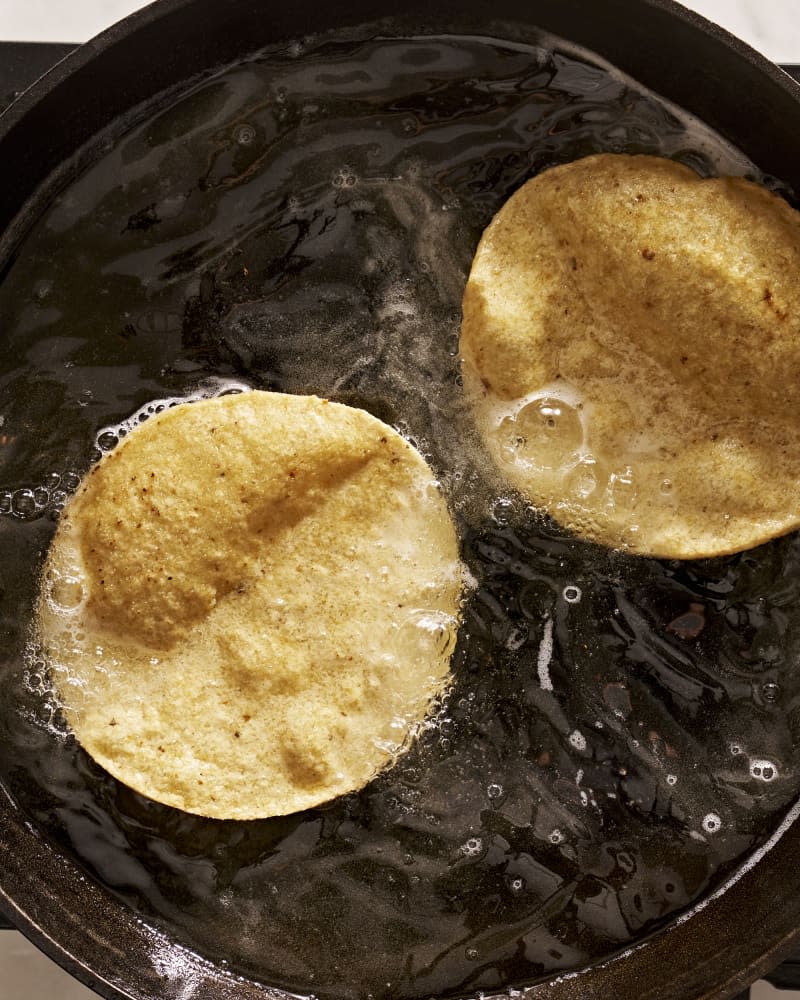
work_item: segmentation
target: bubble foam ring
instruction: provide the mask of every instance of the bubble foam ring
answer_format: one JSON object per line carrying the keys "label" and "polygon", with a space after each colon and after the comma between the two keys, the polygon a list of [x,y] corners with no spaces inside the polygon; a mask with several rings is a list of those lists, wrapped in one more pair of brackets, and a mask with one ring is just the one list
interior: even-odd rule
{"label": "bubble foam ring", "polygon": [[[194,390],[184,395],[159,398],[149,401],[118,423],[104,426],[96,433],[95,446],[99,452],[105,453],[113,449],[126,436],[149,419],[177,406],[189,403],[252,391],[252,386],[240,380],[211,376]],[[73,488],[77,488],[78,483],[74,482]]]}
{"label": "bubble foam ring", "polygon": [[722,820],[716,813],[710,812],[702,819],[702,827],[705,832],[709,834],[713,834],[719,832],[722,827]]}

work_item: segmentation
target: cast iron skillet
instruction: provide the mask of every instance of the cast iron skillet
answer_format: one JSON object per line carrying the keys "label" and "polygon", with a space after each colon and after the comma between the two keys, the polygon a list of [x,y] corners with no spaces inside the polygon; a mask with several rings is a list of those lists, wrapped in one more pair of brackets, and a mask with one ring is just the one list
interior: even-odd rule
{"label": "cast iron skillet", "polygon": [[[370,22],[396,13],[396,5],[373,0],[343,0],[329,5],[302,0],[271,6],[261,0],[160,0],[76,51],[16,102],[0,121],[0,223],[6,255],[23,229],[17,212],[40,184],[97,132],[125,111],[207,68],[241,58],[270,43],[338,27]],[[800,190],[800,86],[745,45],[669,0],[524,0],[405,0],[404,13],[420,33],[433,29],[478,34],[490,19],[528,23],[593,50],[647,86],[703,119],[744,151],[761,168]],[[0,909],[45,952],[104,997],[161,1000],[189,996],[209,999],[264,997],[264,988],[193,956],[155,934],[99,884],[94,883],[46,842],[6,794],[0,796]],[[677,1000],[730,998],[776,964],[792,949],[800,931],[800,824],[788,825],[765,858],[683,923],[677,923],[643,947],[583,972],[528,989],[530,1000]]]}

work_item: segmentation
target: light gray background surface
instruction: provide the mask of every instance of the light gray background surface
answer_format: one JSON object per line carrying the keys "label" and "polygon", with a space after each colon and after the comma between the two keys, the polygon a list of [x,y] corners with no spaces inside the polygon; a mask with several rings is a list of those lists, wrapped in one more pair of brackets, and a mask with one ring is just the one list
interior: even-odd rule
{"label": "light gray background surface", "polygon": [[[136,0],[0,0],[0,39],[36,41],[85,41],[117,20],[146,5]],[[723,26],[777,62],[800,62],[800,0],[689,0],[685,5]],[[0,1000],[91,1000],[95,994],[77,983],[41,954],[16,932],[0,932]],[[752,990],[752,1000],[800,1000],[800,992],[775,990],[763,981]]]}
{"label": "light gray background surface", "polygon": [[[7,40],[42,40],[83,41],[145,4],[136,0],[0,0],[0,38]],[[800,3],[796,0],[689,0],[685,5],[724,26],[776,61],[800,61]]]}

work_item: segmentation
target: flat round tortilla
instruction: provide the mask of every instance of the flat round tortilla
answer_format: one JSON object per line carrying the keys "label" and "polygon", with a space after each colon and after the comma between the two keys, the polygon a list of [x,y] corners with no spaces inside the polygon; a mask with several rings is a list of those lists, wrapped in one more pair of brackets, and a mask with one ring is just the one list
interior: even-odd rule
{"label": "flat round tortilla", "polygon": [[594,541],[655,556],[689,558],[723,555],[748,548],[798,527],[800,515],[800,216],[786,202],[755,184],[739,178],[702,179],[686,166],[649,156],[599,155],[549,170],[524,185],[507,202],[483,234],[464,295],[461,343],[465,382],[485,444],[506,479],[568,528]]}
{"label": "flat round tortilla", "polygon": [[458,621],[462,573],[454,527],[431,471],[419,453],[392,429],[365,412],[319,399],[254,391],[177,406],[139,426],[92,469],[61,519],[44,571],[38,631],[68,722],[86,751],[120,781],[157,801],[209,817],[243,819],[293,813],[361,787],[400,752],[449,680],[449,662]]}

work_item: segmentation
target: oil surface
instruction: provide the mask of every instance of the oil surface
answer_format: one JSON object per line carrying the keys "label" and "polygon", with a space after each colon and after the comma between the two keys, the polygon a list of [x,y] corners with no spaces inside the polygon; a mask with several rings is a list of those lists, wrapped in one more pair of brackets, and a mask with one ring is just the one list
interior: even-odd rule
{"label": "oil surface", "polygon": [[[0,285],[0,738],[2,783],[35,825],[149,922],[233,971],[322,998],[413,998],[498,988],[586,965],[650,934],[717,884],[766,839],[798,792],[800,540],[794,535],[738,556],[707,563],[669,563],[634,558],[570,538],[496,483],[463,411],[456,354],[461,293],[480,232],[513,189],[545,167],[599,151],[647,152],[675,157],[705,173],[758,173],[704,128],[589,58],[552,48],[473,38],[336,38],[305,42],[222,72],[111,142],[89,170],[69,185],[31,231]],[[51,703],[44,666],[28,648],[30,618],[53,520],[97,453],[113,446],[131,415],[170,397],[211,394],[231,385],[320,394],[365,408],[397,426],[423,450],[443,481],[474,581],[454,659],[454,684],[440,714],[406,756],[362,790],[314,811],[270,821],[224,822],[193,817],[146,800],[112,780],[80,750]]]}

